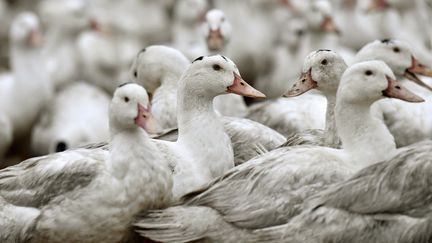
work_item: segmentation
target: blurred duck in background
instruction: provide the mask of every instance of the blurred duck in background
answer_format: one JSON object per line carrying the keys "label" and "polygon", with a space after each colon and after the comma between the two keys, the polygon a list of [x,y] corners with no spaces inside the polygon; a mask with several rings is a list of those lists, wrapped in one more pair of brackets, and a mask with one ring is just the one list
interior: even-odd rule
{"label": "blurred duck in background", "polygon": [[42,53],[42,38],[40,26],[38,18],[35,14],[28,12],[23,12],[16,17],[10,29],[10,52],[11,72],[2,73],[0,77],[0,115],[3,124],[0,141],[2,139],[0,151],[6,151],[13,139],[18,140],[26,136],[31,130],[32,126],[36,119],[41,108],[48,103],[53,94],[53,87],[44,63],[44,59]]}

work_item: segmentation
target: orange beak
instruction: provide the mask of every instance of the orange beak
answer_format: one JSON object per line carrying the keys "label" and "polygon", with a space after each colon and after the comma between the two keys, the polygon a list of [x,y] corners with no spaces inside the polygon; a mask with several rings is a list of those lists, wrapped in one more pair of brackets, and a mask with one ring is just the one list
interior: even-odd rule
{"label": "orange beak", "polygon": [[28,33],[27,41],[31,46],[36,47],[40,45],[41,45],[42,41],[42,37],[40,33],[37,29],[33,29],[35,30],[31,30],[29,34]]}
{"label": "orange beak", "polygon": [[154,134],[159,132],[161,129],[158,124],[156,120],[151,113],[149,109],[146,108],[140,104],[138,104],[138,114],[136,118],[135,119],[135,124],[143,129],[150,134]]}
{"label": "orange beak", "polygon": [[409,102],[417,103],[422,102],[424,102],[424,99],[418,96],[409,90],[402,86],[395,80],[387,76],[386,76],[388,83],[388,88],[383,91],[382,92],[385,97],[395,98]]}
{"label": "orange beak", "polygon": [[366,12],[371,13],[369,12],[378,11],[383,11],[390,7],[390,6],[387,1],[388,0],[371,0],[371,1],[367,9],[366,8]]}
{"label": "orange beak", "polygon": [[227,87],[227,92],[229,93],[233,93],[244,96],[248,97],[257,98],[265,98],[266,96],[261,92],[257,90],[251,86],[246,82],[237,74],[233,71],[234,76],[234,80],[232,85]]}
{"label": "orange beak", "polygon": [[298,96],[310,90],[318,87],[318,85],[316,81],[314,81],[311,75],[311,69],[310,69],[306,72],[301,74],[300,78],[298,79],[288,91],[287,90],[283,96],[284,97],[293,97]]}
{"label": "orange beak", "polygon": [[94,31],[99,32],[101,31],[101,27],[99,23],[96,20],[92,19],[90,21],[90,29]]}
{"label": "orange beak", "polygon": [[289,9],[293,9],[294,7],[291,1],[292,0],[280,0],[280,3],[287,7]]}
{"label": "orange beak", "polygon": [[327,16],[326,15],[321,23],[321,29],[325,31],[326,32],[340,34],[340,32],[332,18],[333,17]]}
{"label": "orange beak", "polygon": [[406,70],[404,74],[404,77],[431,91],[432,91],[432,88],[416,76],[416,74],[432,77],[432,70],[424,65],[418,62],[416,58],[412,56],[412,63],[411,67]]}

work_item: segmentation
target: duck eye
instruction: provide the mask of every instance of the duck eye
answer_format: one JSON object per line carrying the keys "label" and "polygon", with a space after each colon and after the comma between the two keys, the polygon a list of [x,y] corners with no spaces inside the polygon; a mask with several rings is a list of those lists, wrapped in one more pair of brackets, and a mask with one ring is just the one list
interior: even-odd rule
{"label": "duck eye", "polygon": [[216,71],[218,71],[222,69],[222,67],[220,65],[216,64],[215,64],[211,67]]}
{"label": "duck eye", "polygon": [[366,70],[368,71],[365,71],[365,75],[369,76],[373,74],[374,73],[370,70]]}
{"label": "duck eye", "polygon": [[395,53],[399,53],[400,51],[401,50],[397,47],[394,47],[393,50]]}
{"label": "duck eye", "polygon": [[124,100],[126,103],[129,102],[129,98],[127,97],[128,96],[124,97]]}
{"label": "duck eye", "polygon": [[321,62],[322,65],[327,65],[328,62],[327,59],[323,59]]}

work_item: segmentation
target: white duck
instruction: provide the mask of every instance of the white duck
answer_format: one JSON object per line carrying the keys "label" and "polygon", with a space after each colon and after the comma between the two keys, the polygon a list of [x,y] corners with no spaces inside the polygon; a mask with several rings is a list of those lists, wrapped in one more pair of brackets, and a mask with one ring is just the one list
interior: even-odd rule
{"label": "white duck", "polygon": [[365,168],[346,181],[334,185],[313,197],[308,199],[308,205],[302,213],[292,219],[286,224],[255,231],[250,242],[261,240],[267,242],[321,242],[325,241],[338,242],[351,242],[355,243],[368,242],[372,243],[391,242],[427,242],[431,237],[430,227],[431,223],[430,214],[431,202],[429,197],[431,185],[430,178],[432,174],[431,159],[432,144],[430,140],[406,147],[396,156],[388,160]]}
{"label": "white duck", "polygon": [[51,78],[56,90],[59,90],[67,84],[80,78],[80,74],[79,69],[80,65],[76,42],[78,36],[81,31],[89,27],[91,23],[86,11],[87,5],[83,0],[67,0],[63,1],[47,0],[40,2],[39,13],[46,30],[46,43],[44,46],[44,54],[47,59],[47,67]]}
{"label": "white duck", "polygon": [[144,86],[151,97],[152,111],[156,119],[162,128],[166,129],[177,128],[177,83],[183,73],[191,63],[181,52],[173,48],[155,45],[156,46],[150,46],[140,51],[134,59],[130,69],[130,76],[132,80]]}
{"label": "white duck", "polygon": [[284,26],[284,30],[281,37],[281,45],[276,51],[273,63],[274,68],[270,75],[261,77],[256,84],[265,94],[277,99],[251,105],[247,117],[248,118],[261,123],[274,129],[287,137],[309,129],[322,129],[325,125],[325,121],[324,117],[326,104],[325,98],[315,93],[305,95],[308,97],[300,97],[292,99],[287,99],[279,98],[294,82],[302,71],[302,64],[304,59],[309,52],[309,47],[307,43],[307,28],[304,20],[291,18]]}
{"label": "white duck", "polygon": [[172,39],[173,37],[172,46],[184,53],[189,60],[193,60],[198,57],[204,54],[200,52],[203,52],[204,41],[201,36],[202,36],[202,32],[201,25],[204,19],[208,4],[206,0],[180,0],[182,1],[177,1],[174,10],[174,19],[172,31]]}
{"label": "white duck", "polygon": [[216,177],[221,175],[234,166],[233,152],[230,139],[226,134],[220,118],[213,109],[213,97],[230,92],[248,96],[259,97],[264,95],[247,84],[238,74],[238,70],[232,61],[222,56],[211,56],[209,57],[201,57],[194,61],[183,74],[178,82],[177,98],[178,140],[174,142],[155,140],[159,148],[173,167],[174,173],[173,195],[177,198],[206,184]]}
{"label": "white duck", "polygon": [[[41,53],[41,39],[39,21],[35,14],[28,12],[24,12],[17,16],[12,25],[10,31],[10,55],[12,73],[2,73],[0,76],[0,108],[3,124],[9,124],[4,129],[1,140],[8,141],[7,136],[10,136],[12,130],[15,139],[21,138],[29,132],[40,110],[48,101],[51,98],[53,90],[47,71],[43,64],[43,59]],[[1,150],[6,150],[3,144]],[[10,134],[5,137],[2,137],[6,134]],[[31,101],[28,100],[31,96]],[[8,126],[10,130],[8,133]]]}
{"label": "white duck", "polygon": [[289,99],[282,99],[282,98],[271,101],[263,102],[255,104],[249,107],[249,111],[246,117],[247,118],[260,123],[273,129],[286,137],[289,137],[300,132],[311,129],[324,129],[325,127],[326,99],[320,94],[316,92],[310,92],[302,96]]}
{"label": "white duck", "polygon": [[[403,41],[384,39],[386,40],[372,42],[363,47],[357,54],[354,61],[362,61],[374,59],[385,61],[396,75],[402,77],[402,84],[419,94],[427,100],[424,104],[414,105],[405,102],[401,102],[394,100],[384,100],[377,103],[374,108],[376,116],[384,121],[395,138],[396,143],[398,147],[404,146],[426,139],[432,138],[432,106],[432,101],[431,88],[416,77],[416,74],[432,76],[432,70],[420,63],[412,53],[409,45]],[[416,117],[416,119],[411,118]]]}
{"label": "white duck", "polygon": [[[152,112],[164,129],[177,128],[177,83],[181,75],[190,64],[186,57],[181,53],[175,49],[163,46],[150,46],[140,52],[134,60],[131,70],[131,74],[132,80],[143,85],[152,95]],[[273,130],[258,123],[246,119],[222,117],[224,128],[230,137],[233,145],[235,158],[235,164],[241,163],[257,155],[256,148],[263,146],[266,150],[270,150],[282,144],[285,140],[283,136]],[[174,131],[157,138],[174,141],[177,139],[177,133]]]}
{"label": "white duck", "polygon": [[286,18],[286,20],[280,27],[280,34],[278,39],[278,43],[273,53],[272,66],[270,73],[259,78],[256,83],[256,87],[264,93],[269,99],[277,99],[292,85],[291,81],[295,80],[301,71],[303,61],[309,52],[309,48],[306,42],[307,28],[306,22],[300,18]]}
{"label": "white duck", "polygon": [[371,41],[377,38],[376,28],[373,27],[372,17],[366,13],[362,8],[362,2],[357,0],[338,0],[337,8],[335,8],[335,23],[340,29],[341,34],[339,43],[354,50],[358,50],[366,44]]}
{"label": "white duck", "polygon": [[158,43],[168,41],[170,36],[170,24],[167,11],[165,9],[163,1],[155,0],[127,0],[120,2],[109,0],[103,0],[100,2],[105,2],[105,8],[99,9],[103,11],[107,9],[107,14],[105,17],[115,29],[121,30],[125,39],[123,41],[131,43],[126,39],[131,39],[131,41],[141,43],[141,45],[146,44]]}
{"label": "white duck", "polygon": [[[205,43],[204,49],[200,55],[217,54],[222,54],[226,53],[226,46],[229,42],[231,35],[232,28],[230,23],[223,11],[216,9],[210,9],[205,15],[205,20],[202,26],[204,35]],[[247,113],[247,108],[245,103],[242,97],[234,94],[228,94],[216,97],[215,96],[214,103],[215,109],[225,116],[240,117],[244,117]]]}
{"label": "white duck", "polygon": [[108,25],[95,21],[91,30],[85,32],[80,35],[77,41],[77,47],[82,65],[83,78],[85,81],[95,85],[106,91],[107,93],[112,94],[120,83],[120,80],[125,80],[127,77],[128,70],[130,63],[124,68],[121,62],[122,61],[120,46],[116,40],[116,38],[111,31]]}
{"label": "white duck", "polygon": [[302,146],[274,150],[234,168],[201,192],[192,193],[184,206],[178,206],[150,213],[135,224],[139,233],[154,240],[166,242],[187,242],[193,240],[205,239],[221,242],[247,241],[246,237],[251,229],[261,228],[284,223],[302,211],[304,200],[331,184],[345,179],[360,169],[393,156],[397,151],[392,137],[382,122],[370,115],[370,106],[376,101],[382,99],[386,96],[398,98],[413,102],[419,102],[423,100],[398,84],[390,68],[382,61],[369,61],[351,66],[344,73],[338,90],[335,110],[336,124],[344,149],[336,149],[321,147]]}
{"label": "white duck", "polygon": [[414,54],[421,62],[426,63],[432,62],[432,52],[429,46],[430,30],[428,23],[428,17],[427,6],[424,0],[416,0],[412,1],[408,0],[371,0],[371,9],[379,10],[379,14],[383,18],[389,13],[386,13],[393,10],[396,14],[396,19],[387,18],[380,24],[394,27],[392,34],[385,37],[386,38],[395,38],[409,42],[412,46],[412,50]]}
{"label": "white duck", "polygon": [[245,79],[254,82],[258,75],[265,71],[267,68],[270,57],[274,34],[269,27],[266,21],[262,21],[259,11],[255,9],[250,1],[236,0],[222,0],[214,2],[214,8],[222,10],[230,21],[236,33],[232,37],[226,51],[227,55],[233,59],[242,72]]}
{"label": "white duck", "polygon": [[[7,202],[19,207],[6,207],[7,217],[18,217],[19,213],[28,217],[32,212],[32,227],[28,227],[29,221],[25,222],[26,232],[20,232],[19,237],[37,242],[118,242],[126,240],[130,235],[129,224],[135,215],[144,210],[166,207],[171,201],[172,178],[170,169],[159,153],[154,153],[157,149],[145,131],[141,129],[151,126],[148,108],[148,98],[144,89],[136,84],[128,84],[118,88],[114,95],[110,108],[111,147],[108,152],[79,149],[43,157],[34,158],[0,171],[1,195]],[[1,230],[0,239],[9,239],[15,237],[12,232]],[[0,223],[4,223],[3,216]],[[0,202],[0,207],[4,207]]]}
{"label": "white duck", "polygon": [[77,148],[90,143],[97,143],[107,141],[109,137],[109,125],[107,120],[110,97],[104,92],[97,87],[83,82],[75,82],[65,87],[55,96],[51,102],[44,107],[39,118],[32,131],[31,145],[33,154],[42,155],[50,153],[59,152],[69,149]]}
{"label": "white duck", "polygon": [[287,142],[282,146],[289,146],[305,144],[327,146],[337,148],[340,146],[340,141],[337,133],[334,113],[336,102],[336,93],[341,77],[347,66],[342,58],[337,54],[329,50],[319,50],[310,54],[309,54],[305,60],[302,74],[296,83],[285,93],[284,97],[294,97],[302,94],[312,89],[318,89],[325,97],[327,102],[325,126],[325,130],[307,130],[287,138]]}
{"label": "white duck", "polygon": [[309,6],[304,13],[304,17],[309,27],[310,32],[309,39],[309,46],[311,51],[324,48],[325,49],[331,49],[339,53],[344,59],[347,63],[351,63],[351,59],[352,59],[355,53],[348,48],[344,47],[339,44],[339,37],[336,35],[340,35],[340,30],[336,25],[333,19],[334,12],[333,7],[330,1],[326,0],[318,0],[316,1],[312,1]]}
{"label": "white duck", "polygon": [[[127,74],[132,61],[136,54],[142,47],[152,43],[166,42],[169,40],[170,30],[167,13],[165,10],[161,1],[155,0],[127,0],[120,2],[109,0],[95,0],[89,2],[92,18],[96,19],[98,23],[101,23],[102,30],[109,30],[104,32],[110,32],[110,36],[104,35],[104,39],[107,39],[113,47],[109,52],[116,56],[114,61],[110,61],[116,63],[119,77],[111,77],[111,79],[124,80],[128,78]],[[89,58],[92,59],[91,55]]]}

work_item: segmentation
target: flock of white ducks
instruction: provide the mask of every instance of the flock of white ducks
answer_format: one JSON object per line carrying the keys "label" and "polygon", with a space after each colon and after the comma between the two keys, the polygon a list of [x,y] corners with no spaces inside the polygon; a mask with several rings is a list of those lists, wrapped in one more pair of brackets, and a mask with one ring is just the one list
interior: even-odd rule
{"label": "flock of white ducks", "polygon": [[432,241],[431,221],[432,129],[432,41],[430,29],[432,5],[428,0],[384,0],[267,0],[184,0],[144,1],[72,0],[0,1],[0,41],[10,44],[8,48],[0,47],[0,66],[10,70],[0,72],[0,168],[0,242],[318,242],[384,242],[411,243]]}

